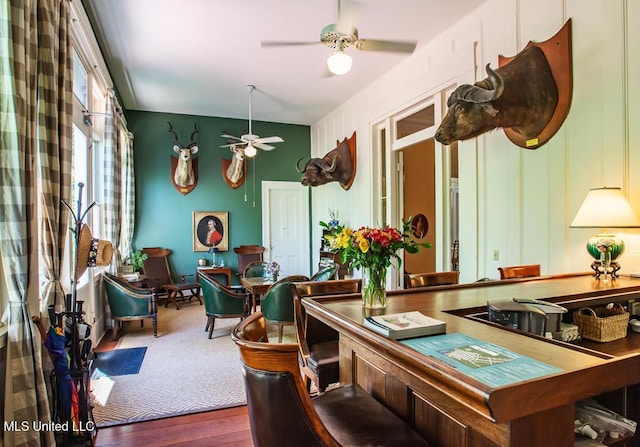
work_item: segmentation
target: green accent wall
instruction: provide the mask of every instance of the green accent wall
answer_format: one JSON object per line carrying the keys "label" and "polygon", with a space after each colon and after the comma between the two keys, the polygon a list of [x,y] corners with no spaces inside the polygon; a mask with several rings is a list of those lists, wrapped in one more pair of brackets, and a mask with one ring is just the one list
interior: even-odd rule
{"label": "green accent wall", "polygon": [[[248,131],[248,120],[148,112],[126,111],[127,126],[134,136],[134,165],[136,181],[136,213],[133,249],[159,246],[171,249],[170,266],[174,274],[195,274],[198,258],[204,256],[210,261],[209,252],[194,252],[192,239],[193,211],[228,211],[229,251],[217,253],[217,260],[221,259],[235,271],[237,267],[237,257],[232,248],[241,245],[262,243],[262,218],[261,181],[300,181],[301,175],[295,170],[298,158],[310,156],[310,126],[252,121],[252,132],[262,137],[281,136],[285,142],[272,144],[277,148],[271,151],[258,150],[257,156],[248,163],[245,183],[236,189],[229,188],[222,176],[222,159],[231,159],[230,149],[218,147],[228,142],[220,136],[224,132],[238,137]],[[199,129],[196,139],[199,150],[194,157],[198,162],[198,178],[196,187],[185,196],[173,187],[170,157],[176,155],[173,151],[173,135],[169,133],[167,121],[171,122],[182,143],[187,144],[197,121]]]}

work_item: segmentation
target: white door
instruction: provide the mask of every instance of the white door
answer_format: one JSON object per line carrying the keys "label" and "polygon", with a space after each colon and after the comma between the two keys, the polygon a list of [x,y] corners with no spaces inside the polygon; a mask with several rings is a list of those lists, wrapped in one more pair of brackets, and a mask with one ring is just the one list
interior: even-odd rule
{"label": "white door", "polygon": [[309,212],[309,188],[297,182],[262,181],[262,226],[263,230],[262,241],[266,251],[263,258],[268,261],[272,260],[278,262],[281,267],[281,277],[297,274],[310,276],[310,262],[309,247],[310,243]]}

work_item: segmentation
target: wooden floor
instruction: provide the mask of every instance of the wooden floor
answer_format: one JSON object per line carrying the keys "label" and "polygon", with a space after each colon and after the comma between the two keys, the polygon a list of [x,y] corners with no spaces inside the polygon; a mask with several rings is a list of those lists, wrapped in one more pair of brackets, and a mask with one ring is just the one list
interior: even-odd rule
{"label": "wooden floor", "polygon": [[214,446],[253,447],[247,409],[246,405],[233,408],[149,421],[111,427],[99,428],[95,446],[100,447],[112,446],[123,447],[168,446],[209,447]]}
{"label": "wooden floor", "polygon": [[[100,447],[112,446],[117,447],[175,446],[196,447],[253,447],[247,407],[241,406],[232,408],[161,419],[111,427],[99,428],[97,435],[95,446]],[[94,351],[100,352],[109,351],[116,348],[117,342],[111,340],[111,331],[108,331]]]}

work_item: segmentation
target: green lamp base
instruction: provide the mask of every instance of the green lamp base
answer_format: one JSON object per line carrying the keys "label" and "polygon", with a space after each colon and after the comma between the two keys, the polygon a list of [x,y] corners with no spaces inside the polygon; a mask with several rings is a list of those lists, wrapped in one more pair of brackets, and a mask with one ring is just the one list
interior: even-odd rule
{"label": "green lamp base", "polygon": [[614,278],[618,277],[617,273],[621,268],[620,264],[616,262],[617,258],[624,253],[625,245],[623,240],[615,235],[607,233],[606,230],[601,233],[597,234],[588,241],[586,245],[588,253],[595,259],[590,268],[594,271],[594,275],[598,280],[601,274],[609,274]]}

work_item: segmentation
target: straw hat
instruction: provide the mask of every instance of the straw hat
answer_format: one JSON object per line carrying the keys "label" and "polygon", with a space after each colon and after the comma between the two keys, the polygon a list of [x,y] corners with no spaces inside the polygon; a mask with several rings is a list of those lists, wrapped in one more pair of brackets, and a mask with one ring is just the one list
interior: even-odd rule
{"label": "straw hat", "polygon": [[91,232],[87,225],[84,223],[81,229],[78,243],[76,265],[76,278],[79,278],[86,271],[87,267],[106,266],[111,263],[113,255],[113,247],[110,241],[95,239],[92,237]]}

